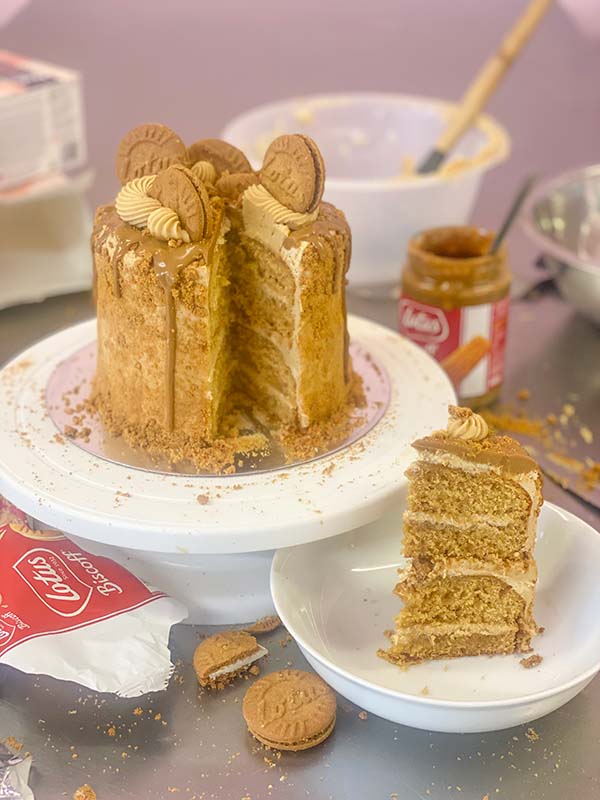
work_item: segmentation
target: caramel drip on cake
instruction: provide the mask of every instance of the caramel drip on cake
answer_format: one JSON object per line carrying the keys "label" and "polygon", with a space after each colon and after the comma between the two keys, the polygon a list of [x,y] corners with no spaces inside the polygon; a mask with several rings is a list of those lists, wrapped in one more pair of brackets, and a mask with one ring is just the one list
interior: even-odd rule
{"label": "caramel drip on cake", "polygon": [[[172,430],[174,425],[174,396],[177,332],[176,317],[173,293],[173,288],[179,271],[199,257],[198,248],[195,244],[185,248],[184,252],[173,257],[168,247],[161,247],[156,249],[153,254],[153,266],[158,279],[163,288],[165,303],[166,359],[166,387],[165,410],[165,425],[168,430]],[[179,250],[183,248],[172,248]]]}
{"label": "caramel drip on cake", "polygon": [[[119,242],[113,251],[109,256],[109,260],[111,268],[113,293],[116,297],[120,297],[121,293],[119,279],[119,262],[126,251],[129,240],[124,243]],[[109,225],[105,225],[96,238],[95,252],[102,252],[105,248],[108,238],[114,234]],[[97,267],[94,259],[94,270],[93,275],[94,297],[97,291],[96,285],[97,279]],[[120,230],[127,230],[130,226],[122,225],[114,232],[118,234]]]}

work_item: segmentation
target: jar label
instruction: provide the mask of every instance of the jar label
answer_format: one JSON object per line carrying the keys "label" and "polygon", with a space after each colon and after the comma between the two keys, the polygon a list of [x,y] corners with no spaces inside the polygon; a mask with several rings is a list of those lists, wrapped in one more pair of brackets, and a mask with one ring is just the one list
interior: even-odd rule
{"label": "jar label", "polygon": [[446,310],[423,303],[403,294],[399,304],[399,329],[401,334],[423,348],[442,365],[453,384],[459,397],[467,399],[482,396],[502,383],[504,372],[504,356],[506,340],[509,300],[508,295],[497,302]]}

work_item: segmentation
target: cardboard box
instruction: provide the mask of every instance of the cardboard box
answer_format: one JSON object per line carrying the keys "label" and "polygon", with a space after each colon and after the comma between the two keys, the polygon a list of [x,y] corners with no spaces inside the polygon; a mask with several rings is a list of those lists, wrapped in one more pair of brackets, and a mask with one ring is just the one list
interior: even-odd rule
{"label": "cardboard box", "polygon": [[0,49],[0,192],[50,174],[75,169],[85,163],[86,153],[80,76],[77,72],[30,59]]}

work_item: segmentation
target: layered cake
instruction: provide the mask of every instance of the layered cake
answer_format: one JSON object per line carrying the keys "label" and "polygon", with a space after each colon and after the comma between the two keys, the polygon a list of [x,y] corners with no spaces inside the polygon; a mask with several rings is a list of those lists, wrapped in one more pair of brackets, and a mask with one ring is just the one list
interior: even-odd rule
{"label": "layered cake", "polygon": [[396,619],[396,629],[389,634],[390,648],[378,654],[396,664],[405,664],[431,659],[471,655],[528,652],[537,629],[532,613],[537,573],[534,552],[537,519],[542,503],[540,468],[519,443],[509,437],[491,434],[484,419],[469,409],[450,406],[448,428],[412,443],[419,456],[406,472],[409,480],[407,508],[404,514],[403,566],[394,592],[405,604]]}
{"label": "layered cake", "polygon": [[174,132],[162,125],[147,124],[130,131],[121,142],[117,156],[117,173],[122,185],[114,203],[97,210],[92,238],[98,322],[98,362],[93,400],[107,428],[152,452],[166,453],[172,460],[191,459],[201,466],[220,468],[219,460],[244,450],[243,431],[277,433],[307,430],[339,413],[348,404],[353,375],[349,358],[346,324],[345,285],[350,256],[350,232],[343,213],[322,200],[325,171],[319,150],[310,138],[300,135],[279,136],[267,150],[261,170],[255,174],[243,152],[221,140],[203,139],[187,147]]}

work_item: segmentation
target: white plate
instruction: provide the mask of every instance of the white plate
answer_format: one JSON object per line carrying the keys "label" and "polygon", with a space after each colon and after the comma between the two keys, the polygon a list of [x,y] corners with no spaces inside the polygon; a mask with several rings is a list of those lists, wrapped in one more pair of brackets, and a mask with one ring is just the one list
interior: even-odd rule
{"label": "white plate", "polygon": [[534,639],[534,651],[544,658],[536,669],[524,669],[519,662],[523,655],[463,658],[425,663],[403,670],[377,657],[376,650],[387,645],[382,631],[393,627],[393,619],[400,607],[400,600],[392,594],[400,548],[400,508],[375,523],[339,537],[279,551],[272,562],[271,587],[277,612],[315,670],[337,691],[366,710],[394,722],[427,730],[449,732],[474,732],[498,730],[534,720],[558,708],[580,692],[600,670],[600,535],[582,520],[547,502],[540,515],[536,553],[540,574],[535,603],[535,619],[546,631]]}
{"label": "white plate", "polygon": [[[281,472],[224,476],[196,476],[152,473],[103,460],[60,438],[42,400],[48,380],[59,362],[95,338],[95,320],[72,327],[36,344],[0,371],[0,493],[35,518],[73,535],[108,545],[154,553],[213,554],[247,553],[303,543],[349,530],[378,518],[393,505],[405,480],[403,474],[411,458],[411,440],[445,424],[448,403],[454,402],[454,392],[442,368],[422,350],[390,330],[365,319],[349,317],[349,333],[387,371],[391,385],[391,399],[385,415],[366,436],[338,453]],[[198,503],[198,495],[207,495],[208,503]]]}

